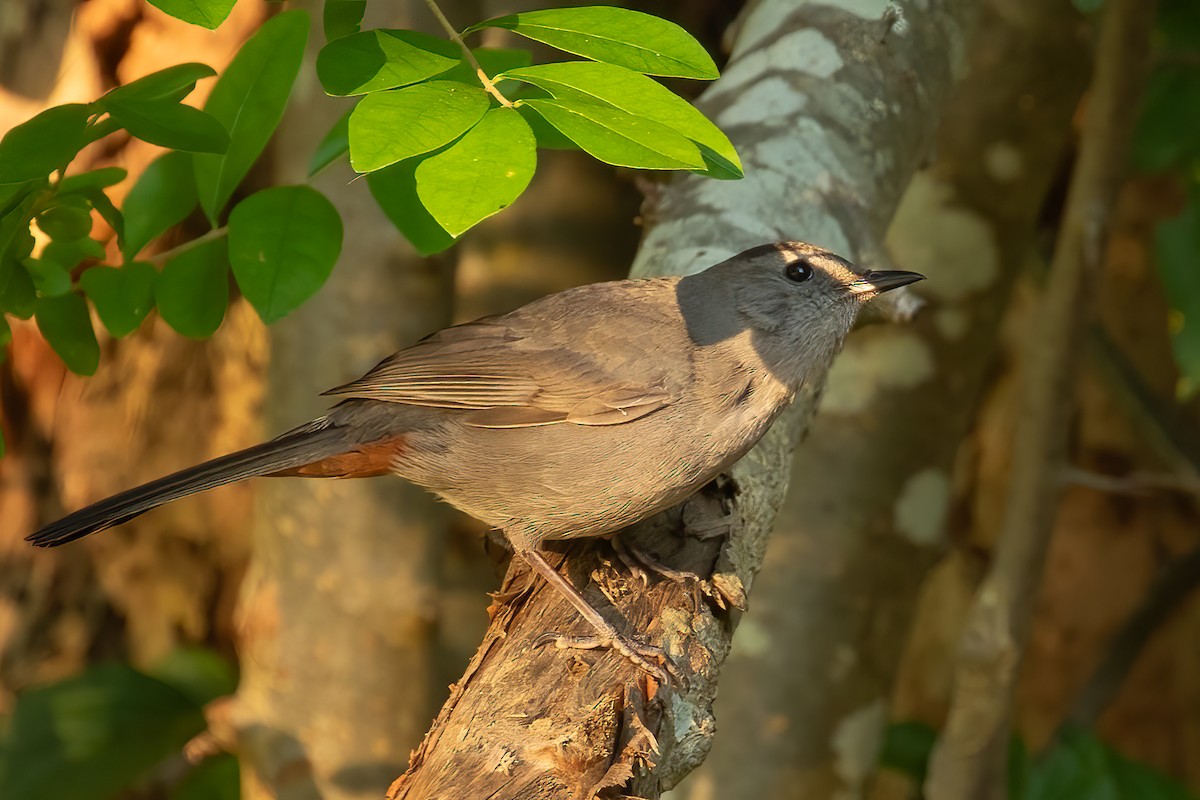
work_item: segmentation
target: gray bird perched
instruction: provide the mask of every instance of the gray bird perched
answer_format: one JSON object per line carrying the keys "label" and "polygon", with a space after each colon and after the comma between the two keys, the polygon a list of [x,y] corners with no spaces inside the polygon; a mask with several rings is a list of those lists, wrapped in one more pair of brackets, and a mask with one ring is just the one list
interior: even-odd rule
{"label": "gray bird perched", "polygon": [[322,417],[264,443],[190,468],[98,502],[28,536],[36,546],[58,546],[127,521],[155,507],[203,490],[257,476],[364,477],[395,472],[504,533],[516,553],[561,593],[598,632],[594,642],[613,647],[645,669],[662,677],[654,649],[619,634],[539,552],[542,541],[606,535],[682,501],[745,454],[793,399],[800,386],[823,375],[865,301],[923,276],[903,271],[863,271],[828,251],[798,241],[753,247],[696,275],[590,284],[544,297],[515,311],[442,330],[384,360],[362,378],[326,393],[346,398]]}

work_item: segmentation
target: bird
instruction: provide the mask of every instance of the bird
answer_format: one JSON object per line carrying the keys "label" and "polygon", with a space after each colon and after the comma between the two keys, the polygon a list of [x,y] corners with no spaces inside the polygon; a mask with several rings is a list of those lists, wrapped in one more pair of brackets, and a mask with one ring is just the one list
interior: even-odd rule
{"label": "bird", "polygon": [[542,554],[542,542],[606,536],[683,501],[744,456],[807,383],[820,381],[867,300],[924,278],[916,272],[864,270],[828,250],[796,240],[755,246],[695,274],[588,284],[545,296],[509,313],[445,328],[386,358],[360,378],[324,393],[341,399],[326,414],[266,442],[196,465],[92,504],[46,526],[26,538],[37,547],[59,546],[123,523],[157,507],[192,494],[253,477],[353,478],[397,474],[501,532],[516,556],[564,596],[596,632],[588,646],[609,646],[663,681],[662,652],[616,630]]}

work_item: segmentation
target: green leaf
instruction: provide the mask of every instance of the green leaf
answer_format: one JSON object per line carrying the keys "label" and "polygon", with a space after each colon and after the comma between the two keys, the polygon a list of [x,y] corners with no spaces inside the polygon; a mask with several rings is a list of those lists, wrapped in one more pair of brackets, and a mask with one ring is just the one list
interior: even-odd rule
{"label": "green leaf", "polygon": [[672,22],[644,13],[610,6],[548,9],[510,15],[486,21],[469,28],[467,32],[487,27],[506,28],[526,37],[583,57],[625,67],[645,74],[713,80],[720,75],[708,52],[686,31]]}
{"label": "green leaf", "polygon": [[1132,145],[1132,162],[1136,169],[1147,172],[1158,172],[1185,165],[1200,154],[1200,71],[1193,69],[1163,68],[1156,71],[1149,79]]}
{"label": "green leaf", "polygon": [[[10,344],[12,339],[12,331],[6,317],[0,314],[0,350]],[[0,351],[0,361],[3,361],[3,353]],[[0,440],[0,448],[2,448],[2,440]]]}
{"label": "green leaf", "polygon": [[1109,767],[1121,800],[1193,800],[1194,796],[1181,784],[1170,777],[1144,764],[1128,759],[1109,749]]}
{"label": "green leaf", "polygon": [[338,120],[317,146],[308,168],[308,177],[312,177],[348,153],[349,149],[349,119],[352,112],[348,111]]}
{"label": "green leaf", "polygon": [[339,96],[356,95],[410,85],[442,73],[461,63],[461,54],[458,48],[446,40],[409,30],[372,29],[331,41],[318,53],[316,65],[318,75],[327,94]]}
{"label": "green leaf", "polygon": [[179,751],[188,740],[206,727],[201,709],[176,689],[121,664],[91,666],[81,675],[18,695],[9,724],[9,734],[0,755],[0,796],[8,798],[105,798],[131,786],[163,759]]}
{"label": "green leaf", "polygon": [[187,105],[166,102],[116,101],[109,100],[104,102],[112,118],[133,136],[156,145],[183,151],[207,153],[225,153],[230,144],[230,138],[223,125],[210,114]]}
{"label": "green leaf", "polygon": [[69,163],[83,145],[86,126],[90,113],[89,106],[81,104],[68,104],[47,109],[26,122],[11,128],[0,141],[0,183],[16,183],[45,176]]}
{"label": "green leaf", "polygon": [[224,317],[228,302],[228,262],[225,239],[216,239],[185,251],[168,262],[156,280],[154,290],[155,302],[164,321],[183,336],[200,339],[206,338],[216,331]]}
{"label": "green leaf", "polygon": [[235,4],[237,0],[149,0],[150,3],[170,15],[184,21],[210,29],[215,29],[227,18]]}
{"label": "green leaf", "polygon": [[360,27],[366,9],[366,0],[325,0],[323,11],[323,28],[326,39],[330,41],[357,33]]}
{"label": "green leaf", "polygon": [[37,301],[36,291],[32,279],[26,269],[17,258],[10,254],[0,261],[0,309],[22,319],[28,319],[33,316]]}
{"label": "green leaf", "polygon": [[22,262],[32,253],[35,241],[30,231],[30,212],[37,200],[37,195],[27,194],[0,219],[0,309],[25,320],[32,316],[36,303],[36,292],[31,279]]}
{"label": "green leaf", "polygon": [[138,103],[155,102],[177,103],[193,90],[198,80],[216,75],[216,71],[204,63],[190,62],[177,65],[152,73],[122,86],[114,88],[101,97],[99,102],[106,108],[110,102],[125,103],[134,102]]}
{"label": "green leaf", "polygon": [[100,351],[91,322],[87,304],[83,297],[75,292],[53,297],[43,297],[38,301],[35,316],[37,325],[43,336],[71,371],[81,375],[93,375],[99,365]]}
{"label": "green leaf", "polygon": [[237,676],[235,667],[227,660],[208,648],[192,646],[181,646],[174,649],[150,671],[151,675],[176,688],[190,698],[197,706],[202,706],[220,697],[232,694],[237,689]]}
{"label": "green leaf", "polygon": [[645,169],[705,169],[706,165],[700,151],[692,141],[664,125],[630,114],[607,104],[587,102],[576,98],[556,99],[549,100],[529,99],[520,102],[533,108],[549,123],[598,160],[617,166]]}
{"label": "green leaf", "polygon": [[930,756],[937,739],[937,731],[931,726],[916,721],[890,724],[886,731],[884,742],[879,756],[881,766],[898,771],[910,777],[919,785],[924,782]]}
{"label": "green leaf", "polygon": [[[0,429],[0,459],[6,454],[6,445],[2,429]],[[6,328],[8,324],[7,321],[0,318],[0,322]],[[3,352],[0,352],[0,361],[3,361]],[[2,780],[3,773],[0,771],[0,780]],[[0,760],[1,762],[4,756],[0,753]]]}
{"label": "green leaf", "polygon": [[340,217],[331,203],[319,192],[307,186],[288,186],[267,189],[254,194],[236,206],[229,217],[229,256],[234,275],[242,292],[265,323],[271,324],[292,311],[315,293],[326,281],[340,253],[343,231]]}
{"label": "green leaf", "polygon": [[1160,223],[1155,233],[1156,262],[1170,308],[1168,321],[1174,355],[1180,374],[1176,389],[1178,398],[1186,400],[1194,396],[1200,388],[1200,269],[1196,269],[1200,261],[1200,199],[1194,197],[1179,216]]}
{"label": "green leaf", "polygon": [[127,177],[127,171],[117,167],[106,167],[65,177],[58,183],[57,192],[61,194],[76,192],[89,188],[102,189],[119,183]]}
{"label": "green leaf", "polygon": [[89,237],[83,237],[70,241],[52,241],[43,248],[41,255],[41,259],[55,262],[67,270],[71,270],[87,259],[103,259],[105,255],[104,245]]}
{"label": "green leaf", "polygon": [[122,250],[126,259],[132,259],[152,240],[187,217],[198,203],[192,157],[184,153],[170,152],[159,157],[148,166],[131,189],[125,201],[124,210],[126,219],[125,240]]}
{"label": "green leaf", "polygon": [[237,758],[226,753],[205,760],[190,771],[170,794],[168,800],[240,800],[240,772]]}
{"label": "green leaf", "polygon": [[72,288],[70,272],[61,262],[49,257],[35,259],[31,258],[24,259],[22,263],[32,280],[38,295],[42,297],[54,297],[69,294]]}
{"label": "green leaf", "polygon": [[414,171],[418,198],[438,223],[452,236],[457,237],[483,219],[510,205],[528,186],[536,168],[536,141],[532,131],[518,113],[510,108],[498,107],[488,111],[476,125],[452,145],[422,160]]}
{"label": "green leaf", "polygon": [[271,18],[246,42],[218,80],[204,108],[227,128],[230,138],[229,149],[222,155],[197,155],[194,162],[197,188],[201,206],[213,224],[235,189],[261,153],[280,120],[303,57],[310,19],[304,11],[291,10]]}
{"label": "green leaf", "polygon": [[1116,787],[1108,770],[1104,748],[1094,736],[1066,730],[1057,746],[1044,758],[1033,765],[1029,775],[1025,800],[1062,800],[1066,798],[1079,798],[1087,800],[1120,800]]}
{"label": "green leaf", "polygon": [[105,267],[94,267],[87,270],[80,277],[81,287],[91,301],[105,327],[115,338],[123,337],[137,329],[154,306],[154,286],[158,274],[152,265],[142,262],[132,262],[117,269]]}
{"label": "green leaf", "polygon": [[523,102],[514,107],[530,127],[534,134],[540,148],[564,150],[581,150],[577,144],[549,123],[531,107]]}
{"label": "green leaf", "polygon": [[98,187],[84,186],[77,190],[78,195],[87,199],[93,207],[116,233],[118,246],[123,246],[125,234],[124,216],[116,207],[104,191]]}
{"label": "green leaf", "polygon": [[394,225],[408,240],[421,255],[431,255],[445,250],[454,244],[455,239],[442,228],[423,205],[417,195],[415,172],[422,159],[413,158],[368,174],[367,181],[373,197]]}
{"label": "green leaf", "polygon": [[454,81],[431,81],[401,89],[369,95],[362,99],[349,117],[349,135],[351,163],[357,172],[371,172],[405,159],[432,151],[452,141],[478,122],[489,108],[489,96],[482,90]]}
{"label": "green leaf", "polygon": [[52,239],[58,241],[72,241],[88,235],[92,229],[92,218],[89,209],[66,205],[60,205],[48,209],[36,218],[36,223],[40,230]]}
{"label": "green leaf", "polygon": [[559,100],[569,99],[612,106],[637,117],[641,117],[669,128],[694,142],[699,148],[707,167],[706,173],[718,178],[737,179],[743,176],[740,160],[733,146],[717,126],[707,119],[693,106],[652,79],[624,68],[595,62],[562,62],[508,70],[502,77],[525,81],[546,91]]}

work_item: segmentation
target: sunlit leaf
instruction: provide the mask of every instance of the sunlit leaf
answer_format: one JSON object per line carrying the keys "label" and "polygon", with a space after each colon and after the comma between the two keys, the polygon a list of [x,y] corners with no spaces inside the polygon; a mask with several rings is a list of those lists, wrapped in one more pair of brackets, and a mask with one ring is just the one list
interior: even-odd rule
{"label": "sunlit leaf", "polygon": [[422,160],[415,171],[417,193],[421,202],[440,225],[453,236],[457,237],[483,219],[510,205],[528,186],[536,168],[536,141],[532,132],[518,113],[512,109],[500,107],[489,110],[475,126],[450,146]]}
{"label": "sunlit leaf", "polygon": [[153,5],[170,15],[184,21],[210,29],[215,29],[228,17],[237,0],[147,0]]}
{"label": "sunlit leaf", "polygon": [[708,167],[707,172],[716,178],[742,178],[741,164],[734,147],[720,130],[693,106],[652,79],[624,68],[601,63],[576,61],[547,64],[508,70],[503,76],[528,82],[545,90],[558,99],[573,99],[607,104],[638,117],[642,117],[670,128],[698,145]]}
{"label": "sunlit leaf", "polygon": [[349,122],[349,141],[352,167],[359,172],[371,172],[405,159],[432,151],[452,141],[478,122],[490,105],[489,97],[483,90],[455,81],[430,81],[401,89],[370,94],[362,99],[352,113]]}
{"label": "sunlit leaf", "polygon": [[343,231],[340,217],[331,203],[319,192],[307,186],[286,186],[262,190],[235,206],[229,218],[229,258],[239,288],[265,323],[271,324],[289,313],[314,294],[328,278],[340,252]]}
{"label": "sunlit leaf", "polygon": [[445,40],[415,31],[372,29],[333,40],[319,52],[316,63],[318,75],[327,93],[341,96],[362,94],[410,85],[442,73],[461,62],[461,53],[456,46]]}
{"label": "sunlit leaf", "polygon": [[308,13],[292,9],[271,18],[244,44],[216,83],[204,109],[226,128],[230,137],[229,147],[223,155],[197,154],[194,158],[196,181],[201,206],[214,224],[234,190],[260,155],[279,122],[303,58],[309,25]]}
{"label": "sunlit leaf", "polygon": [[718,77],[716,66],[707,52],[686,30],[671,22],[645,13],[609,6],[547,9],[514,14],[486,21],[467,29],[471,31],[486,27],[506,28],[526,37],[583,57],[624,67],[647,74],[712,80]]}
{"label": "sunlit leaf", "polygon": [[176,256],[168,262],[156,280],[154,292],[156,305],[163,320],[180,334],[193,338],[206,338],[216,331],[224,317],[228,301],[228,276],[229,266],[225,239],[216,239],[192,248]]}
{"label": "sunlit leaf", "polygon": [[574,97],[561,99],[529,99],[521,102],[537,111],[549,123],[595,158],[613,165],[643,169],[705,169],[705,162],[696,144],[670,128],[642,117],[637,117],[607,104],[589,102]]}

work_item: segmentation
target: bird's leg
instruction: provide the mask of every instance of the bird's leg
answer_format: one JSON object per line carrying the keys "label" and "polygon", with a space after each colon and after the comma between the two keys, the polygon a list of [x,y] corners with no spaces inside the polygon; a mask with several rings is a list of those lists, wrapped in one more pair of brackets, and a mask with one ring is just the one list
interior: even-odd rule
{"label": "bird's leg", "polygon": [[[636,641],[622,635],[600,615],[569,581],[547,562],[540,552],[531,547],[523,547],[514,543],[515,551],[558,592],[569,601],[577,611],[597,632],[594,637],[569,637],[558,634],[545,634],[536,641],[535,646],[552,642],[561,648],[593,649],[599,647],[610,647],[664,684],[668,684],[673,676],[682,683],[682,676],[676,667],[661,649]],[[654,662],[655,658],[663,658],[665,667]]]}

